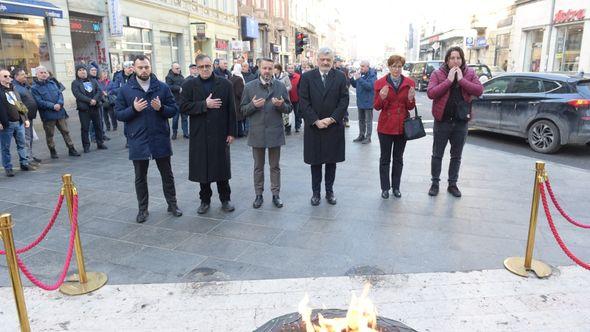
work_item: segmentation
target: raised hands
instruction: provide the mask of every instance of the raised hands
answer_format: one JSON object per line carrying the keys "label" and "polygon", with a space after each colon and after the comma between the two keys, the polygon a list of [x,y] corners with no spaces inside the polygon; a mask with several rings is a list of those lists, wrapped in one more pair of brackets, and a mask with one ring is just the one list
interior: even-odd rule
{"label": "raised hands", "polygon": [[148,105],[148,102],[142,98],[140,99],[139,100],[136,96],[133,103],[133,106],[134,110],[138,112],[142,112]]}
{"label": "raised hands", "polygon": [[264,103],[265,103],[265,99],[263,98],[258,98],[257,100],[256,95],[252,98],[252,102],[253,104],[256,108],[260,108],[263,107]]}
{"label": "raised hands", "polygon": [[222,103],[221,99],[217,98],[213,99],[212,97],[212,93],[206,98],[206,102],[207,108],[215,109],[219,109],[222,105]]}

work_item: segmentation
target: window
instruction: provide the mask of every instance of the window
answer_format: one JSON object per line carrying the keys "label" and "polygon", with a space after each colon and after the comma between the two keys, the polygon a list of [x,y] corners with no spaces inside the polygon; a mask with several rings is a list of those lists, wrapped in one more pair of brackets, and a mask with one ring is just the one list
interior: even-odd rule
{"label": "window", "polygon": [[571,25],[568,26],[557,28],[556,47],[553,66],[553,71],[572,72],[577,72],[579,67],[581,46],[583,33],[583,25]]}
{"label": "window", "polygon": [[49,70],[53,69],[51,65],[49,44],[46,35],[44,20],[40,18],[8,18],[0,17],[0,67],[5,67],[7,68],[16,67],[24,68],[30,76],[32,73],[32,69],[41,65],[45,66]]}
{"label": "window", "polygon": [[179,34],[166,32],[160,31],[160,52],[158,53],[159,61],[163,66],[163,74],[166,74],[171,67],[172,63],[179,62],[179,52],[178,48],[179,40]]}
{"label": "window", "polygon": [[511,90],[512,93],[539,93],[543,91],[542,81],[537,79],[531,78],[516,78],[514,82],[513,86]]}
{"label": "window", "polygon": [[428,75],[430,74],[437,69],[440,68],[440,67],[442,63],[440,62],[428,62],[426,72]]}
{"label": "window", "polygon": [[497,94],[506,93],[510,84],[511,78],[495,78],[495,79],[488,81],[482,85],[484,85],[484,93],[487,94]]}
{"label": "window", "polygon": [[563,82],[551,81],[546,81],[546,79],[543,83],[544,88],[544,92],[558,94],[567,93],[571,92],[568,90],[570,90],[567,83]]}
{"label": "window", "polygon": [[131,51],[135,54],[147,54],[151,53],[152,48],[151,39],[151,31],[147,29],[143,29],[131,27],[123,27],[123,47],[124,51]]}
{"label": "window", "polygon": [[422,75],[423,72],[425,67],[425,63],[416,63],[412,71],[412,74],[415,75]]}
{"label": "window", "polygon": [[540,68],[542,52],[542,46],[544,31],[543,29],[539,29],[526,32],[526,37],[525,62],[524,71],[539,72],[541,68]]}

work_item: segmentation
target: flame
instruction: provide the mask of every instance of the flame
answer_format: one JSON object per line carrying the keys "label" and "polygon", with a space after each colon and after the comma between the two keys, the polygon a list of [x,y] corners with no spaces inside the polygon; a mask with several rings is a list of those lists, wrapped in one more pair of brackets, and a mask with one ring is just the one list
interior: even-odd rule
{"label": "flame", "polygon": [[315,325],[311,320],[312,309],[308,306],[310,297],[306,294],[299,304],[299,312],[302,316],[302,320],[305,324],[306,332],[376,332],[377,315],[376,308],[368,296],[370,285],[366,283],[360,297],[357,298],[355,292],[352,293],[351,300],[346,316],[337,318],[327,319],[318,313],[318,325]]}

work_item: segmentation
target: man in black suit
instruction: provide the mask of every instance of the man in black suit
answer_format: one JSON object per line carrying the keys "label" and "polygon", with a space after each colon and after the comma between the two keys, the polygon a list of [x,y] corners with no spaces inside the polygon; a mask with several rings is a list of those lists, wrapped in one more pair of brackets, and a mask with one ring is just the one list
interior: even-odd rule
{"label": "man in black suit", "polygon": [[299,88],[300,100],[299,107],[305,120],[304,139],[304,162],[311,165],[313,195],[310,202],[314,206],[319,205],[322,176],[322,165],[325,164],[325,181],[326,199],[329,204],[336,205],[336,200],[333,189],[337,162],[345,161],[345,140],[344,119],[349,103],[348,80],[341,71],[333,69],[334,53],[330,48],[321,48],[318,52],[317,60],[318,68],[307,72],[302,75]]}

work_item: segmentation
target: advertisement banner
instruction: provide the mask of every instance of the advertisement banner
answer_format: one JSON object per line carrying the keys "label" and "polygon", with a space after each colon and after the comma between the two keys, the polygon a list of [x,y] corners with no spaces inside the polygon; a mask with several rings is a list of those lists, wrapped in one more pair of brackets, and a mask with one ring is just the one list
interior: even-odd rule
{"label": "advertisement banner", "polygon": [[121,37],[123,34],[123,22],[121,13],[120,2],[119,0],[107,0],[108,10],[108,14],[110,34],[113,37]]}

